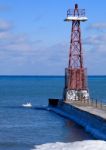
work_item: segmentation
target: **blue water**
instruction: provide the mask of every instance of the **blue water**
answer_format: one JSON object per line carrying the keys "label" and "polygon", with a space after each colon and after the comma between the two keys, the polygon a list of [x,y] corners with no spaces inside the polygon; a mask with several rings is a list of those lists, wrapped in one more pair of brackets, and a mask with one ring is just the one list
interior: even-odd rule
{"label": "blue water", "polygon": [[[90,134],[85,132],[84,129],[72,121],[70,121],[59,116],[52,112],[39,109],[32,109],[21,107],[23,103],[31,102],[33,106],[38,106],[47,105],[48,103],[48,98],[62,98],[64,83],[64,77],[47,77],[49,76],[41,77],[31,76],[27,77],[23,76],[0,76],[0,150],[28,150],[32,149],[35,145],[53,142],[70,142],[84,140],[89,139],[93,139],[93,138]],[[106,76],[93,76],[88,78],[88,80],[91,97],[101,100],[106,101]]]}

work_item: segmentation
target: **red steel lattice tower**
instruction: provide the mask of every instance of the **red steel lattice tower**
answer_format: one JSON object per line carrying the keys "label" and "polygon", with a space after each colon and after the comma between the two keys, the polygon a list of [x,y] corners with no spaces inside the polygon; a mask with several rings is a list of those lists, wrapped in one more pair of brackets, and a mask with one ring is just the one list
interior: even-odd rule
{"label": "red steel lattice tower", "polygon": [[[68,68],[66,68],[65,73],[65,99],[79,99],[78,95],[82,96],[83,97],[88,97],[88,91],[86,79],[86,69],[84,68],[83,61],[82,43],[81,40],[81,32],[80,23],[83,21],[87,21],[87,17],[85,17],[85,10],[83,9],[78,9],[78,4],[75,4],[75,6],[74,10],[69,9],[67,12],[67,19],[66,17],[65,21],[72,21],[71,42],[70,40],[70,44],[69,59],[69,61]],[[67,95],[68,93],[68,97]]]}

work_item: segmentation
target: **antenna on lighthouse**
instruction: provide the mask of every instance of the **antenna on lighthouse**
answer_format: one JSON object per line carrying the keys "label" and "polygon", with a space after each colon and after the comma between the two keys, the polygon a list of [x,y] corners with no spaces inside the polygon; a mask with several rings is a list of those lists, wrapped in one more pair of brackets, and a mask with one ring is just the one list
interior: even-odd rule
{"label": "antenna on lighthouse", "polygon": [[78,8],[78,4],[75,4],[75,8],[73,9],[68,9],[67,13],[67,17],[66,17],[65,21],[72,22],[71,38],[70,42],[69,59],[68,68],[65,69],[65,82],[64,99],[65,101],[69,102],[73,100],[78,100],[87,99],[85,100],[89,99],[89,95],[87,83],[87,78],[86,73],[87,69],[85,67],[84,69],[83,58],[82,44],[81,39],[81,32],[80,23],[88,20],[88,19],[85,15],[85,9],[80,9]]}

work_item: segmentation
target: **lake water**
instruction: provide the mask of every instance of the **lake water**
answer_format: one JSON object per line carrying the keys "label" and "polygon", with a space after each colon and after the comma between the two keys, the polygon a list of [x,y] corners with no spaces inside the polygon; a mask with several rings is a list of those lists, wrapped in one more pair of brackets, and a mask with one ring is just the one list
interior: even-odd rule
{"label": "lake water", "polygon": [[[48,143],[63,142],[67,143],[68,142],[72,142],[85,140],[94,139],[90,134],[85,132],[83,128],[75,123],[59,116],[52,112],[47,111],[40,109],[32,109],[21,107],[23,103],[24,104],[28,102],[31,102],[33,106],[43,106],[48,104],[48,98],[62,98],[63,93],[64,81],[64,77],[40,76],[39,77],[35,76],[0,76],[0,150],[28,150],[33,149],[35,145],[39,145]],[[96,98],[94,99],[102,100],[105,104],[106,98],[106,76],[92,76],[88,78],[89,88],[91,97]]]}

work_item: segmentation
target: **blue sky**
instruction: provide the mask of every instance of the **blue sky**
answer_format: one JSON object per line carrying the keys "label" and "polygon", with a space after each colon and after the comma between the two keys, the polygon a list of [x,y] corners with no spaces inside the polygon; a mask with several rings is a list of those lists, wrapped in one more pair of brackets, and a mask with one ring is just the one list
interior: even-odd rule
{"label": "blue sky", "polygon": [[89,75],[106,75],[105,63],[106,65],[106,4],[105,0],[100,1],[96,0],[90,1],[92,0],[0,0],[0,75],[64,75],[64,68],[67,67],[68,63],[69,43],[70,39],[71,23],[67,23],[63,21],[65,18],[67,9],[69,8],[73,9],[75,3],[79,3],[79,8],[86,8],[86,16],[90,19],[85,23],[81,23],[82,33],[82,38],[83,48],[85,67],[87,67]]}

